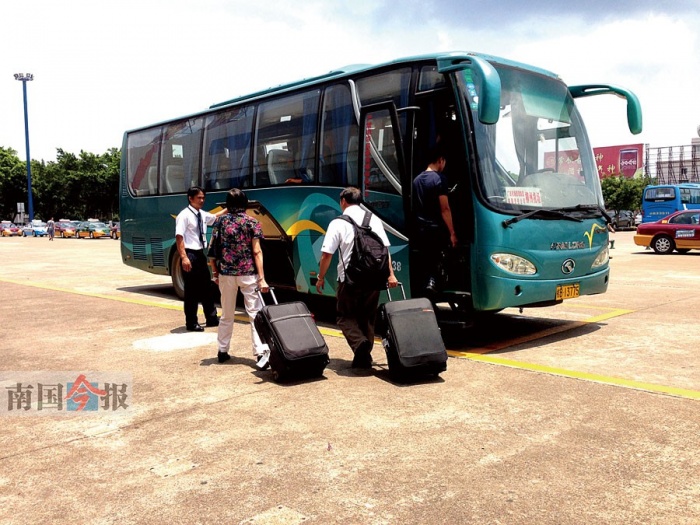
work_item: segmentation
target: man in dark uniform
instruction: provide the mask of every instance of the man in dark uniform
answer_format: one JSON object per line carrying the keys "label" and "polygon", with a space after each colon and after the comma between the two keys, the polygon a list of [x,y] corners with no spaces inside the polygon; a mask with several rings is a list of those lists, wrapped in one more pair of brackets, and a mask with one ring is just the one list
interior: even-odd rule
{"label": "man in dark uniform", "polygon": [[176,219],[176,246],[181,259],[184,283],[184,310],[187,330],[198,332],[205,331],[198,321],[197,310],[200,302],[204,311],[207,327],[215,327],[219,325],[219,321],[213,295],[208,263],[204,250],[206,249],[206,226],[213,223],[217,217],[226,211],[225,209],[215,215],[202,210],[205,198],[204,190],[200,187],[194,186],[187,191],[189,205],[179,213]]}
{"label": "man in dark uniform", "polygon": [[420,281],[426,292],[431,293],[436,292],[439,286],[437,279],[437,266],[439,262],[441,252],[449,246],[455,247],[458,241],[454,229],[448,196],[449,190],[446,176],[443,174],[446,164],[445,152],[439,142],[429,153],[427,169],[414,179],[413,185],[414,208],[416,220],[416,247],[421,259]]}

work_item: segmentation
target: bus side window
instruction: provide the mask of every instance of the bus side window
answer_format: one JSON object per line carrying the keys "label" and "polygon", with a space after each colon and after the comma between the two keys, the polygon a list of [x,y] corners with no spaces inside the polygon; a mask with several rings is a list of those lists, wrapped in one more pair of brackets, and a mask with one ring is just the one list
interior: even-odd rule
{"label": "bus side window", "polygon": [[250,165],[250,148],[252,133],[254,106],[231,109],[223,112],[208,116],[205,128],[203,170],[205,188],[211,190],[227,190],[234,187],[241,188],[249,185]]}
{"label": "bus side window", "polygon": [[355,186],[359,186],[358,162],[359,148],[358,144],[359,144],[357,133],[356,135],[351,136],[348,142],[347,161],[347,184]]}
{"label": "bus side window", "polygon": [[317,89],[272,100],[260,105],[255,133],[254,186],[277,185],[291,182],[304,183],[314,182],[317,119],[320,91]]}
{"label": "bus side window", "polygon": [[157,179],[160,148],[161,127],[157,127],[133,133],[128,137],[127,178],[132,193],[137,196],[155,195],[158,191],[158,183]]}
{"label": "bus side window", "polygon": [[350,90],[348,84],[341,84],[328,87],[324,95],[323,110],[321,128],[321,138],[319,182],[323,184],[342,185],[357,185],[357,127]]}
{"label": "bus side window", "polygon": [[272,149],[267,156],[267,163],[269,179],[272,185],[278,185],[283,184],[289,179],[295,178],[294,162],[294,158],[292,153],[286,150],[280,149]]}
{"label": "bus side window", "polygon": [[186,190],[185,177],[185,172],[182,165],[174,164],[168,164],[165,169],[165,193],[181,193]]}
{"label": "bus side window", "polygon": [[184,193],[191,185],[200,185],[201,149],[201,139],[203,131],[204,119],[200,117],[194,117],[170,124],[164,128],[164,139],[161,146],[161,164],[160,169],[162,194]]}

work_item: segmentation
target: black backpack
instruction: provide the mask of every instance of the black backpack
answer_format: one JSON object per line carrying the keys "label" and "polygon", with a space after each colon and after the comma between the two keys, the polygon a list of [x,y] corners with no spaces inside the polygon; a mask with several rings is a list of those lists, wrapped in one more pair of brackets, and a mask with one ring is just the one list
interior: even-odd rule
{"label": "black backpack", "polygon": [[369,226],[372,213],[366,210],[362,225],[358,225],[352,218],[346,215],[337,217],[352,224],[355,234],[352,252],[349,264],[345,269],[345,282],[357,287],[369,290],[381,290],[386,289],[388,278],[390,274],[389,263],[389,253],[381,238]]}

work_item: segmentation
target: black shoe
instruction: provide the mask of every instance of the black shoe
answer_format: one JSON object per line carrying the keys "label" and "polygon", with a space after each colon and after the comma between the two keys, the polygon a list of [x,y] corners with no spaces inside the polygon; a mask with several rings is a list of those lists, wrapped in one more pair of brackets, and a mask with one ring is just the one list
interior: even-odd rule
{"label": "black shoe", "polygon": [[438,291],[437,288],[437,283],[435,279],[431,277],[428,281],[426,286],[425,288],[425,292],[430,294],[434,294]]}
{"label": "black shoe", "polygon": [[202,332],[204,331],[204,327],[197,323],[198,324],[193,325],[189,326],[191,325],[186,326],[186,330],[189,331],[198,332]]}
{"label": "black shoe", "polygon": [[217,316],[206,320],[206,327],[215,327],[219,326],[219,317]]}
{"label": "black shoe", "polygon": [[372,369],[372,363],[371,350],[373,346],[370,341],[366,341],[359,345],[355,352],[355,355],[352,362],[352,368],[359,369]]}
{"label": "black shoe", "polygon": [[223,363],[231,359],[231,355],[226,352],[218,352],[217,357],[219,363]]}

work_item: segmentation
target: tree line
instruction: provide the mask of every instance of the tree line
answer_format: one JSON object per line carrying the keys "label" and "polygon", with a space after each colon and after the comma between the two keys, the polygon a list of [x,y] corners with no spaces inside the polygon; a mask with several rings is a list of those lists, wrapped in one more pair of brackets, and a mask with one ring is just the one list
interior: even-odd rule
{"label": "tree line", "polygon": [[[56,161],[47,162],[31,160],[32,186],[32,198],[35,219],[47,220],[52,217],[56,220],[62,218],[82,220],[93,218],[108,220],[117,219],[119,212],[119,183],[120,149],[112,148],[100,155],[83,151],[78,156],[58,148]],[[17,203],[24,203],[26,216],[28,217],[27,178],[26,162],[19,158],[16,151],[10,148],[0,147],[0,220],[14,220],[17,213]]]}
{"label": "tree line", "polygon": [[620,174],[617,175],[604,177],[601,181],[603,195],[606,209],[611,210],[641,210],[642,204],[643,190],[647,185],[656,183],[650,178],[645,176],[638,178],[628,178]]}
{"label": "tree line", "polygon": [[[119,212],[119,185],[120,149],[112,148],[100,155],[83,151],[78,156],[58,148],[56,161],[31,161],[33,206],[35,218],[46,220],[52,217],[74,219],[98,218],[104,220],[117,219]],[[17,203],[24,202],[27,213],[27,180],[26,163],[19,158],[16,151],[8,148],[0,147],[0,219],[13,220],[17,211]],[[654,181],[646,177],[631,179],[619,175],[605,177],[601,182],[606,209],[615,210],[640,210],[643,188]]]}

